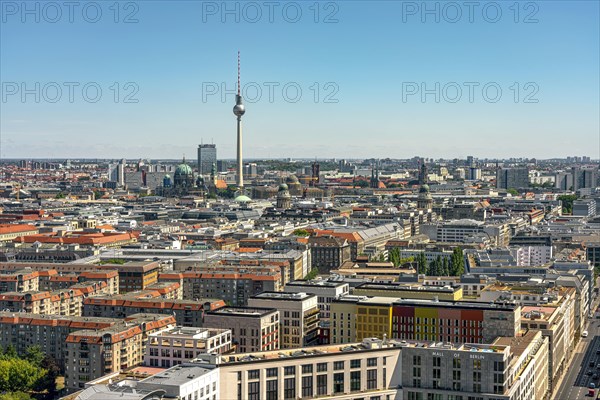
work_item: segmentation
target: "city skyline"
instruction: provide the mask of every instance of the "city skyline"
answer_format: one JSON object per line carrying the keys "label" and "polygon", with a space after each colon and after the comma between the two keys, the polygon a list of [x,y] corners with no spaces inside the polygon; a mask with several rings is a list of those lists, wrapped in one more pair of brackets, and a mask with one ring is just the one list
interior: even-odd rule
{"label": "city skyline", "polygon": [[[132,14],[136,23],[114,23],[112,10],[103,9],[103,19],[94,25],[83,20],[50,22],[16,19],[13,15],[3,15],[0,66],[3,89],[0,157],[123,157],[178,158],[184,153],[191,154],[202,138],[213,138],[224,158],[235,158],[235,137],[231,128],[230,106],[234,101],[235,73],[230,66],[239,48],[244,54],[247,108],[245,153],[249,158],[310,157],[407,157],[413,154],[464,157],[470,154],[486,154],[490,157],[523,157],[554,158],[567,152],[599,158],[598,83],[598,2],[579,2],[576,8],[565,2],[536,3],[538,10],[504,8],[497,22],[476,12],[472,23],[464,18],[453,24],[445,7],[436,16],[406,8],[414,2],[380,2],[367,9],[359,2],[322,3],[316,24],[309,8],[302,10],[303,19],[295,23],[284,20],[250,22],[246,14],[227,16],[194,2],[177,2],[161,8],[158,2],[144,2],[135,10],[120,10],[119,21]],[[102,90],[102,98],[95,104],[84,99],[79,89],[92,81]],[[68,99],[68,82],[78,82],[72,104]],[[56,87],[48,83],[57,83],[63,94],[54,104]],[[37,91],[41,102],[35,102],[36,94],[23,94],[20,89]],[[73,49],[81,53],[76,62],[70,60]],[[498,87],[503,93],[496,103],[493,93]],[[293,103],[296,88],[302,91],[301,99]],[[158,24],[165,27],[159,34],[152,29]],[[467,97],[473,87],[473,102]],[[285,99],[282,88],[290,89]],[[209,31],[214,40],[205,40]],[[71,43],[63,48],[55,43]]]}

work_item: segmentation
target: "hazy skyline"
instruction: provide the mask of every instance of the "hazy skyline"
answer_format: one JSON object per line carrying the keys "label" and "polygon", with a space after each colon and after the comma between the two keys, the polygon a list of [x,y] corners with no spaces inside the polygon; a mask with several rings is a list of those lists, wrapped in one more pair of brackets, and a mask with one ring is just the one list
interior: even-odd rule
{"label": "hazy skyline", "polygon": [[[244,153],[247,158],[298,158],[325,157],[350,158],[408,158],[418,154],[424,157],[465,158],[468,154],[483,158],[588,156],[600,158],[599,2],[521,2],[517,10],[507,3],[477,2],[471,17],[463,2],[428,2],[435,14],[422,13],[422,2],[318,2],[318,12],[313,3],[275,2],[271,23],[262,2],[256,2],[262,14],[260,19],[246,3],[227,2],[230,10],[221,10],[222,2],[146,1],[121,3],[117,10],[102,2],[98,22],[84,1],[74,12],[72,24],[66,8],[59,19],[53,10],[40,6],[39,22],[21,10],[3,7],[0,25],[0,79],[2,86],[0,125],[1,158],[181,158],[195,160],[198,143],[215,141],[220,159],[235,157],[234,94],[221,95],[223,84],[231,92],[235,86],[237,50],[242,53],[242,84],[247,94],[244,121]],[[86,85],[103,90],[100,99],[86,98],[80,89]],[[438,82],[440,88],[422,98],[421,84],[433,90]],[[294,103],[294,90],[300,89],[303,97]],[[260,86],[263,97],[251,101]],[[56,86],[63,92],[54,104]],[[69,85],[74,88],[73,101],[69,102]],[[32,92],[22,97],[22,85]],[[502,91],[500,98],[494,97],[497,87]],[[297,3],[302,15],[296,19]]]}

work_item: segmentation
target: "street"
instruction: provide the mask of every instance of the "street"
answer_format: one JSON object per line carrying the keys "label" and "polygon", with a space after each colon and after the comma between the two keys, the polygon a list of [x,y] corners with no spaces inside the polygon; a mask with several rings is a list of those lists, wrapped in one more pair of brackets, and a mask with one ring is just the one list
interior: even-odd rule
{"label": "street", "polygon": [[[591,319],[587,329],[589,334],[588,338],[581,338],[573,354],[572,361],[567,367],[567,369],[560,384],[550,398],[555,400],[588,399],[589,383],[594,382],[597,389],[600,384],[600,354],[596,354],[600,349],[600,319]],[[594,366],[590,366],[593,362]]]}

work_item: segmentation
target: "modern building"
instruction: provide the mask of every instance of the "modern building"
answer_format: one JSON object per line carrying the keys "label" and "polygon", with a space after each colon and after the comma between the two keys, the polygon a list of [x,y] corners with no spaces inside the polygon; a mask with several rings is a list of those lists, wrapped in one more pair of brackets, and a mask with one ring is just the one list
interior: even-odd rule
{"label": "modern building", "polygon": [[160,367],[167,368],[190,361],[202,354],[223,354],[232,351],[231,331],[228,329],[198,328],[184,327],[179,326],[162,330],[149,335],[144,358],[144,364],[153,367]]}
{"label": "modern building", "polygon": [[545,399],[549,392],[547,375],[548,365],[548,340],[538,331],[530,331],[523,336],[517,337],[499,337],[491,344],[465,344],[458,346],[441,343],[405,342],[400,345],[402,349],[400,353],[402,369],[400,386],[403,400],[423,400],[428,399],[447,400],[518,400]]}
{"label": "modern building", "polygon": [[596,203],[595,199],[582,199],[573,201],[572,210],[572,216],[589,217],[593,217],[597,214]]}
{"label": "modern building", "polygon": [[318,340],[319,310],[318,305],[318,296],[313,294],[302,293],[268,292],[264,292],[249,299],[248,304],[251,307],[255,307],[270,308],[278,310],[280,314],[280,348],[284,349],[301,347],[315,345]]}
{"label": "modern building", "polygon": [[268,351],[280,349],[280,314],[278,310],[271,308],[249,307],[231,307],[227,306],[211,311],[206,312],[204,319],[203,327],[212,328],[231,329],[232,341],[238,353]]}
{"label": "modern building", "polygon": [[124,318],[131,315],[143,312],[149,312],[174,316],[178,326],[193,327],[202,327],[205,312],[225,306],[225,301],[215,299],[181,300],[166,300],[158,298],[141,298],[126,296],[96,296],[94,297],[88,297],[83,300],[83,315],[91,317],[107,317]]}
{"label": "modern building", "polygon": [[385,337],[403,340],[430,340],[457,343],[489,343],[499,336],[515,336],[521,328],[521,306],[508,302],[488,303],[468,301],[453,301],[402,299],[386,297],[348,296],[333,300],[331,310],[331,343],[343,343],[359,341],[367,337]]}
{"label": "modern building", "polygon": [[525,188],[529,187],[529,173],[528,168],[525,167],[521,168],[499,168],[496,173],[496,187],[503,189],[514,189]]}
{"label": "modern building", "polygon": [[221,356],[218,366],[220,372],[221,390],[218,398],[223,399],[263,400],[328,398],[344,400],[357,399],[390,400],[397,399],[401,368],[400,347],[382,340],[370,338],[362,342],[345,345],[309,347],[298,350],[283,350],[268,352],[240,354]]}
{"label": "modern building", "polygon": [[199,144],[198,147],[198,175],[210,175],[213,165],[217,163],[217,150],[215,144]]}
{"label": "modern building", "polygon": [[320,320],[328,320],[330,317],[330,307],[331,303],[335,298],[349,294],[349,284],[340,280],[332,280],[321,280],[295,281],[289,282],[284,288],[284,292],[293,293],[306,293],[318,295],[318,305],[320,312]]}

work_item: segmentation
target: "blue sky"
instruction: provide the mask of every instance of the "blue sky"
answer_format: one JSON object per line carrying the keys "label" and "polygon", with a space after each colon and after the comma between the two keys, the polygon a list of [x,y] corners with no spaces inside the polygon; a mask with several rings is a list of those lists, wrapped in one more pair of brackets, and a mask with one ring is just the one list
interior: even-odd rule
{"label": "blue sky", "polygon": [[[242,52],[242,83],[247,97],[257,97],[256,86],[262,89],[262,96],[246,104],[244,153],[247,158],[280,157],[440,157],[558,157],[572,155],[600,157],[599,96],[599,1],[577,1],[503,2],[477,2],[472,17],[463,2],[426,2],[432,13],[423,13],[424,2],[376,1],[296,2],[275,2],[271,22],[264,2],[143,1],[118,3],[118,16],[113,1],[78,2],[70,21],[69,10],[62,6],[60,18],[54,6],[63,2],[30,2],[33,13],[27,14],[20,3],[1,0],[0,41],[0,77],[2,82],[0,155],[4,158],[31,157],[94,157],[195,158],[197,143],[215,141],[221,158],[235,156],[235,119],[231,111],[235,99],[230,92],[222,102],[221,88],[235,88],[237,50]],[[69,102],[68,82],[73,82],[73,101]],[[103,91],[95,103],[95,87]],[[81,90],[88,83],[87,101]],[[303,96],[294,103],[298,87]],[[273,99],[269,100],[269,85],[273,86]],[[96,18],[96,3],[102,14]],[[422,98],[422,88],[431,91]],[[225,3],[232,13],[224,12]]]}

